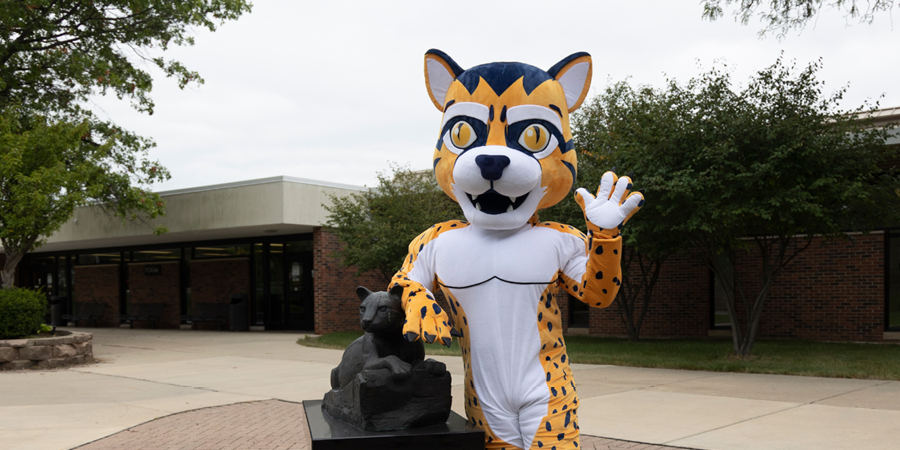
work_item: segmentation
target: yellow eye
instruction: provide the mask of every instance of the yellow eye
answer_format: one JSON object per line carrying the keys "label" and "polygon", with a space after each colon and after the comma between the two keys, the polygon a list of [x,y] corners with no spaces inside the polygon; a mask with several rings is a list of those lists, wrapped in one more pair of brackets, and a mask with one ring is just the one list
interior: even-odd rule
{"label": "yellow eye", "polygon": [[519,145],[532,152],[539,152],[545,149],[550,139],[550,135],[547,129],[543,125],[537,124],[531,124],[521,134],[518,140]]}
{"label": "yellow eye", "polygon": [[477,137],[476,133],[471,125],[465,121],[458,121],[452,128],[450,132],[453,145],[460,149],[465,149],[472,145]]}

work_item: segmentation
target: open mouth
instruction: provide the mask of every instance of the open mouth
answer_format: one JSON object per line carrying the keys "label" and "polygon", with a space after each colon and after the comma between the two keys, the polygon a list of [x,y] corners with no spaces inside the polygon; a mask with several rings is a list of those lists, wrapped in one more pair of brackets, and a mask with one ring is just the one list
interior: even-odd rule
{"label": "open mouth", "polygon": [[465,193],[475,208],[475,209],[487,214],[494,215],[513,211],[524,203],[530,193],[527,193],[519,197],[511,197],[503,195],[492,189],[480,194],[473,194]]}

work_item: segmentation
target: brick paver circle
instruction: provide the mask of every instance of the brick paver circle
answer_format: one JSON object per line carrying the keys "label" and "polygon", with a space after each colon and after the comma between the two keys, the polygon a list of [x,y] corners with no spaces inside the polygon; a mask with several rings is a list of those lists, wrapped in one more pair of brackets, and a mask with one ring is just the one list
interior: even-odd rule
{"label": "brick paver circle", "polygon": [[[275,400],[269,400],[206,408],[171,415],[142,424],[76,448],[80,450],[306,450],[311,448],[310,437],[302,404]],[[580,448],[587,450],[665,450],[678,448],[582,435]]]}

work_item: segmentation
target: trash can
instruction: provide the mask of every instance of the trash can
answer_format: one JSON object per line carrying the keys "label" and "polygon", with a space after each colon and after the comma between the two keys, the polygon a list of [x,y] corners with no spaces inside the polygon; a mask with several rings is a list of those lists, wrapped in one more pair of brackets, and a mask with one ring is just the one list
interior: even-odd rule
{"label": "trash can", "polygon": [[50,296],[51,322],[51,326],[66,326],[62,316],[66,313],[66,303],[67,297],[61,296]]}
{"label": "trash can", "polygon": [[230,331],[247,331],[249,328],[248,307],[249,303],[247,294],[232,294],[229,312]]}

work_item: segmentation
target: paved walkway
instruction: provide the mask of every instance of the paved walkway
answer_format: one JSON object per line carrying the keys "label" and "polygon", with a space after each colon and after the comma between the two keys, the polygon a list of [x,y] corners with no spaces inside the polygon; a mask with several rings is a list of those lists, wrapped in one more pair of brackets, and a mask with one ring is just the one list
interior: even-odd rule
{"label": "paved walkway", "polygon": [[[269,400],[200,409],[172,415],[137,426],[76,448],[80,450],[310,450],[311,441],[302,404],[275,400]],[[675,449],[669,447],[582,435],[580,448],[587,450],[656,450]]]}
{"label": "paved walkway", "polygon": [[[294,344],[301,335],[288,333],[242,333],[165,330],[88,329],[95,333],[94,352],[101,364],[47,372],[0,373],[0,446],[5,450],[68,449],[92,442],[91,446],[104,445],[137,433],[146,433],[165,424],[188,427],[181,434],[199,436],[202,431],[190,427],[193,416],[214,414],[217,418],[193,422],[223,431],[239,429],[225,420],[244,408],[261,408],[280,418],[286,415],[277,411],[302,400],[320,398],[329,387],[329,372],[340,361],[341,351],[307,348]],[[580,399],[579,424],[583,435],[605,437],[583,440],[583,448],[643,448],[641,443],[710,450],[847,449],[900,449],[900,382],[743,374],[733,374],[588,365],[573,365]],[[297,415],[289,425],[271,418],[256,423],[254,432],[240,435],[263,442],[266,431],[297,434],[306,428],[296,426]],[[453,374],[454,411],[462,414],[462,364],[458,357],[441,357]],[[128,450],[151,449],[131,444]],[[213,448],[228,448],[220,443]]]}

